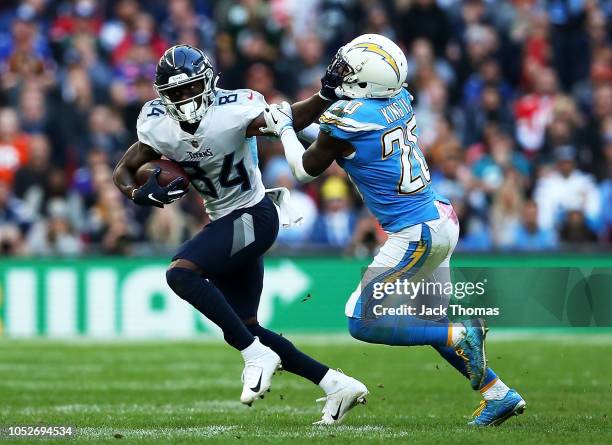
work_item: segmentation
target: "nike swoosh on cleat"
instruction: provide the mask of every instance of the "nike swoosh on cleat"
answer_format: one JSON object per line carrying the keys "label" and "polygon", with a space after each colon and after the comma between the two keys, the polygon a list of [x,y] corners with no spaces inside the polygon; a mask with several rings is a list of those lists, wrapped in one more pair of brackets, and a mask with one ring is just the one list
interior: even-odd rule
{"label": "nike swoosh on cleat", "polygon": [[337,421],[339,417],[340,412],[342,404],[342,400],[339,405],[336,413],[334,414],[336,415],[331,415],[331,418],[335,421]]}
{"label": "nike swoosh on cleat", "polygon": [[262,373],[260,375],[258,382],[256,386],[252,388],[250,388],[250,390],[256,393],[260,391],[262,375],[263,375],[263,370]]}

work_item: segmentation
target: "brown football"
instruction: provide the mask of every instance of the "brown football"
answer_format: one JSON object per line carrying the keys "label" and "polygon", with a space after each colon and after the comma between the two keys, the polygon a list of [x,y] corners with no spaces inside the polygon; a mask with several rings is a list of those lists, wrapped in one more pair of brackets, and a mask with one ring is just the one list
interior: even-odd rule
{"label": "brown football", "polygon": [[179,164],[169,160],[159,159],[161,160],[151,161],[143,165],[137,170],[135,178],[137,183],[139,186],[144,184],[154,172],[157,168],[161,168],[161,172],[158,178],[158,183],[162,186],[166,186],[175,179],[180,177],[184,178],[184,188],[189,187],[189,178],[187,174]]}

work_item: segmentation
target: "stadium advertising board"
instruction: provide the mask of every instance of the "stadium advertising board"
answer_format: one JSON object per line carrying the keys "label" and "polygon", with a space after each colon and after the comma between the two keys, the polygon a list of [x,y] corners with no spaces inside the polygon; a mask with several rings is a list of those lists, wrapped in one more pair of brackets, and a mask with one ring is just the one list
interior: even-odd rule
{"label": "stadium advertising board", "polygon": [[[162,259],[131,259],[102,258],[82,260],[0,260],[0,316],[3,337],[64,337],[187,338],[218,333],[217,328],[171,291],[165,280],[166,262]],[[556,260],[557,267],[548,259],[511,257],[494,260],[465,257],[458,259],[452,272],[454,297],[445,303],[454,311],[443,314],[458,319],[476,315],[485,317],[491,326],[510,327],[612,327],[612,301],[608,294],[612,284],[612,266],[601,258],[566,259],[581,267],[566,268],[563,260]],[[259,315],[260,323],[280,332],[329,333],[346,331],[345,304],[365,271],[366,261],[337,258],[271,258],[267,262]],[[417,315],[424,310],[421,305],[416,308],[419,312],[410,312],[407,308],[420,300],[402,294],[401,276],[396,281],[377,288],[370,302],[363,300],[364,307],[372,303],[375,315],[384,310],[399,315]],[[459,286],[483,290],[468,298],[456,290]],[[383,305],[378,294],[386,296]],[[391,287],[394,295],[387,295]]]}

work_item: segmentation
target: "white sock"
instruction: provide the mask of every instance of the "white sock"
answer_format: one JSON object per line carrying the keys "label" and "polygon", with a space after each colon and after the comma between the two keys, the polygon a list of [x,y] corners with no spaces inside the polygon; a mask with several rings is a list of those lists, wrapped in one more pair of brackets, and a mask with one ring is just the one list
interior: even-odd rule
{"label": "white sock", "polygon": [[268,348],[261,343],[256,336],[254,340],[248,347],[241,351],[240,351],[243,357],[245,362],[254,360],[267,352]]}
{"label": "white sock", "polygon": [[485,400],[499,400],[505,397],[510,388],[500,379],[498,377],[493,384],[488,388],[484,392],[481,390],[482,395]]}
{"label": "white sock", "polygon": [[450,346],[455,346],[465,337],[466,333],[466,329],[463,324],[459,324],[451,323],[449,327],[450,333],[449,337],[451,342]]}
{"label": "white sock", "polygon": [[319,385],[325,392],[327,394],[333,393],[339,385],[339,379],[346,376],[343,374],[333,369],[329,369],[320,382]]}

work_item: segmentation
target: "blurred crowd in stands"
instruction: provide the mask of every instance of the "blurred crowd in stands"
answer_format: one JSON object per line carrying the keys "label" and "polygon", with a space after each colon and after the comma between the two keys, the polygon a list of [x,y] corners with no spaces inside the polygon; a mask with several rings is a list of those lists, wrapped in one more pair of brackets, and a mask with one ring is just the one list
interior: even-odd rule
{"label": "blurred crowd in stands", "polygon": [[[408,87],[414,97],[421,147],[426,154],[436,190],[452,200],[461,224],[460,250],[540,250],[612,245],[612,0],[214,0],[3,0],[0,4],[0,251],[2,255],[76,255],[84,253],[137,254],[172,248],[199,230],[207,221],[199,195],[193,193],[163,210],[137,207],[125,199],[111,183],[112,166],[135,139],[135,121],[143,103],[155,96],[152,84],[156,62],[166,47],[186,42],[208,51],[215,59],[222,88],[250,88],[261,92],[269,102],[302,100],[318,90],[320,78],[337,48],[357,35],[371,32],[385,35],[403,46],[409,61]],[[365,209],[341,169],[335,166],[314,183],[302,188],[293,179],[278,142],[261,138],[258,149],[265,186],[288,186],[307,223],[281,233],[277,244],[294,252],[324,249],[365,256],[374,252],[386,235]]]}

